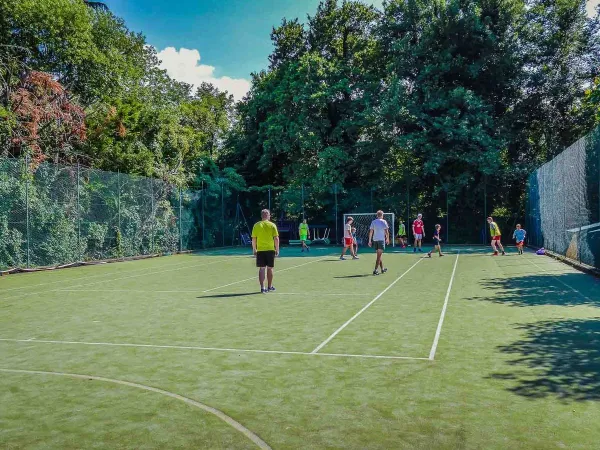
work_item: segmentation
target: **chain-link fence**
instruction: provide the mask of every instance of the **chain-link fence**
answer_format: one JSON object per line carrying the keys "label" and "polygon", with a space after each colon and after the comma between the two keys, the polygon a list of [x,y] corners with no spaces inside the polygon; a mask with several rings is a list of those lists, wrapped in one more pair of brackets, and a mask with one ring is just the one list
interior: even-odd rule
{"label": "chain-link fence", "polygon": [[578,141],[530,175],[529,182],[529,190],[527,210],[527,222],[530,244],[555,252],[568,258],[600,269],[600,127],[594,132]]}
{"label": "chain-link fence", "polygon": [[33,169],[27,159],[0,159],[0,268],[49,266],[76,262],[127,257],[192,249],[198,245],[198,225],[194,213],[201,193],[185,191],[160,180],[108,172],[76,166],[66,166],[43,163]]}
{"label": "chain-link fence", "polygon": [[[265,208],[270,209],[280,231],[283,245],[299,238],[298,225],[305,217],[311,229],[311,238],[329,236],[328,242],[334,245],[341,244],[343,214],[372,213],[380,209],[396,214],[395,236],[402,221],[411,240],[411,223],[422,212],[428,236],[436,223],[440,223],[445,243],[453,244],[484,244],[489,240],[486,217],[501,210],[496,206],[495,186],[483,179],[469,187],[469,201],[453,197],[443,185],[425,191],[409,181],[377,187],[351,187],[335,184],[319,188],[314,186],[264,186],[235,189],[226,178],[218,178],[202,184],[199,189],[182,189],[158,179],[109,172],[77,166],[67,166],[45,163],[35,167],[26,159],[0,159],[0,268],[52,266],[82,261],[100,260],[205,248],[247,245],[253,224],[260,220],[260,211]],[[494,217],[502,229],[511,229],[519,219],[519,214],[503,213]]]}

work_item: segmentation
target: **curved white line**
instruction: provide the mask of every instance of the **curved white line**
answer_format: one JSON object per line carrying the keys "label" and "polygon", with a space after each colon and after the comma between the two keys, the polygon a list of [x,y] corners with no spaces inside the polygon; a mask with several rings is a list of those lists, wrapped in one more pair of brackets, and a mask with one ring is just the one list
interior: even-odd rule
{"label": "curved white line", "polygon": [[87,375],[58,372],[44,371],[37,371],[13,369],[8,369],[0,368],[0,372],[28,374],[34,374],[62,376],[87,380],[93,380],[113,383],[136,388],[161,394],[184,402],[197,408],[201,409],[214,415],[235,429],[240,432],[257,445],[260,449],[271,450],[269,445],[254,433],[235,420],[219,410],[189,398],[164,390],[136,383],[120,380],[102,377]]}

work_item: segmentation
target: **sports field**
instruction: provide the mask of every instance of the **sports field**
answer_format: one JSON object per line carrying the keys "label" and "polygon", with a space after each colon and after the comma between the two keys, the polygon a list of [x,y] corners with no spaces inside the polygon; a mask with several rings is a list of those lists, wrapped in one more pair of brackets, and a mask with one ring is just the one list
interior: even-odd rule
{"label": "sports field", "polygon": [[373,277],[374,254],[362,252],[360,261],[338,261],[338,249],[315,249],[303,255],[298,248],[286,248],[277,262],[274,293],[260,294],[253,261],[246,248],[0,277],[0,448],[55,449],[184,448],[373,449],[594,449],[600,439],[600,281],[550,258],[527,253],[519,257],[512,248],[506,257],[489,257],[489,248],[450,248],[444,258],[391,249],[384,260],[390,272]]}

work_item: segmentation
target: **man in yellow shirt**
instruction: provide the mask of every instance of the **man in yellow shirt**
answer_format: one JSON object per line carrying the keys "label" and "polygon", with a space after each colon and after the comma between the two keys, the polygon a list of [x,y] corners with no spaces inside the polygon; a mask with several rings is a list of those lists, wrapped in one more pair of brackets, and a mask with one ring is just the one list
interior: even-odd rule
{"label": "man in yellow shirt", "polygon": [[[252,232],[252,241],[253,253],[256,257],[256,265],[259,269],[259,281],[261,288],[261,293],[267,293],[276,289],[273,286],[273,272],[275,257],[279,255],[279,234],[276,225],[270,221],[270,211],[265,209],[260,212],[262,220],[254,225]],[[268,284],[266,288],[264,284],[265,280],[265,271]]]}
{"label": "man in yellow shirt", "polygon": [[490,227],[491,241],[491,245],[494,251],[493,256],[498,256],[498,250],[496,246],[498,246],[501,251],[503,256],[506,254],[501,242],[501,232],[498,226],[494,221],[492,217],[487,217],[487,221]]}
{"label": "man in yellow shirt", "polygon": [[309,235],[309,229],[306,218],[305,220],[304,218],[302,222],[299,226],[299,233],[300,239],[302,246],[302,252],[306,251],[309,252],[310,250],[306,243],[307,240]]}

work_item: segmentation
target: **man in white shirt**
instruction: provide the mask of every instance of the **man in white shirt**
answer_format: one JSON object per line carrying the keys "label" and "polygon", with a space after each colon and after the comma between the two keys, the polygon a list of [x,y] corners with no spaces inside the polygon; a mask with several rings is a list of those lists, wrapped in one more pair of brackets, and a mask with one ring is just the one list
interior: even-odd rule
{"label": "man in white shirt", "polygon": [[352,227],[353,219],[352,217],[348,217],[344,226],[344,247],[341,255],[339,260],[345,260],[345,256],[346,252],[349,248],[352,255],[353,259],[359,259],[354,250],[354,241],[352,233]]}
{"label": "man in white shirt", "polygon": [[374,246],[377,254],[375,269],[372,275],[379,275],[378,269],[380,266],[382,274],[387,272],[387,268],[384,268],[382,260],[382,255],[386,244],[389,245],[389,224],[383,219],[384,213],[380,209],[377,213],[377,218],[373,220],[370,226],[368,247]]}

